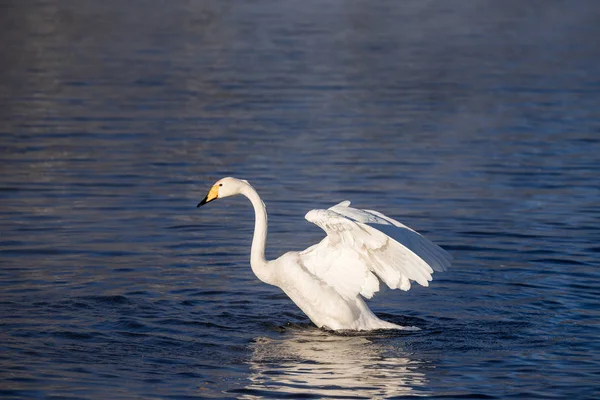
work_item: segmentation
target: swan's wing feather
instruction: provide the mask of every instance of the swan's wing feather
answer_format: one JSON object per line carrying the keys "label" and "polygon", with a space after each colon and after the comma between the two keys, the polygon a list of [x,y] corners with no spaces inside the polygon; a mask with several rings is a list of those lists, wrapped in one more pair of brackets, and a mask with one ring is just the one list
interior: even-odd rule
{"label": "swan's wing feather", "polygon": [[372,297],[379,289],[379,280],[375,273],[366,266],[369,260],[365,258],[365,254],[361,254],[361,248],[377,248],[383,244],[376,238],[361,230],[359,226],[354,222],[328,210],[313,210],[306,215],[306,219],[324,229],[328,234],[321,242],[300,253],[300,259],[303,265],[313,276],[331,286],[344,297],[353,298],[359,293],[368,298]]}
{"label": "swan's wing feather", "polygon": [[443,272],[450,266],[452,258],[450,254],[440,247],[409,227],[377,211],[371,210],[362,210],[349,207],[350,201],[344,201],[328,209],[355,221],[365,223],[370,225],[389,236],[413,252],[426,262],[435,272]]}
{"label": "swan's wing feather", "polygon": [[449,255],[443,250],[409,228],[377,212],[356,209],[349,207],[350,202],[345,201],[327,210],[313,210],[306,214],[306,219],[322,228],[328,234],[321,242],[300,253],[300,259],[307,270],[316,277],[334,288],[342,295],[350,297],[360,294],[368,298],[378,291],[380,280],[392,289],[399,288],[403,290],[409,290],[411,279],[426,287],[432,279],[433,270],[444,270],[449,264]]}

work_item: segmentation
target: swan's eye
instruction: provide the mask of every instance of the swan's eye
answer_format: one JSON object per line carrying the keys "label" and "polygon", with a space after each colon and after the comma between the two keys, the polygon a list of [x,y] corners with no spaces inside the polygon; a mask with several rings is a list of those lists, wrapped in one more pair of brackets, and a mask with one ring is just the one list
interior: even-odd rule
{"label": "swan's eye", "polygon": [[221,183],[218,185],[221,187],[224,185]]}

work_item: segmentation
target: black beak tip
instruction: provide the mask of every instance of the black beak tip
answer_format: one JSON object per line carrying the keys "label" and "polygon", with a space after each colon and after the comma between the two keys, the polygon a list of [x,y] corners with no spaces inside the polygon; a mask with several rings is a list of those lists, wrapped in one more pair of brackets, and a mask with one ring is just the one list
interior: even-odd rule
{"label": "black beak tip", "polygon": [[207,200],[206,196],[199,204],[198,202],[197,208],[202,206],[208,203]]}

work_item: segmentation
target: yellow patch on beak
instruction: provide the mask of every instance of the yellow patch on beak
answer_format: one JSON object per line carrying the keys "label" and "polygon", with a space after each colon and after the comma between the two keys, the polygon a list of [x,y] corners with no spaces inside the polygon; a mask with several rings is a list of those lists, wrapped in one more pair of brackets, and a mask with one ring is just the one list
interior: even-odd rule
{"label": "yellow patch on beak", "polygon": [[213,186],[212,186],[205,198],[196,206],[199,207],[214,200],[218,198],[219,185],[215,185]]}
{"label": "yellow patch on beak", "polygon": [[211,201],[218,198],[219,185],[214,185],[209,191],[206,197],[207,197],[207,202]]}

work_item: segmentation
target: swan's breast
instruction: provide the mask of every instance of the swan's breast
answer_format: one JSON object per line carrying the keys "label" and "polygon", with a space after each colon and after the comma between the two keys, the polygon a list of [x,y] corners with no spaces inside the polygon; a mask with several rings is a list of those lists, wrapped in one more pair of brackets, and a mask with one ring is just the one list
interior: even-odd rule
{"label": "swan's breast", "polygon": [[319,327],[326,326],[334,330],[356,320],[360,312],[353,301],[346,300],[330,286],[309,272],[303,265],[298,252],[290,252],[285,254],[277,260],[277,265],[280,287],[301,310]]}

